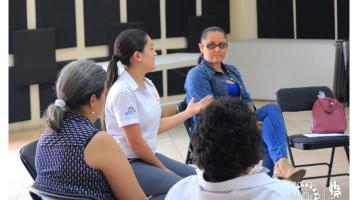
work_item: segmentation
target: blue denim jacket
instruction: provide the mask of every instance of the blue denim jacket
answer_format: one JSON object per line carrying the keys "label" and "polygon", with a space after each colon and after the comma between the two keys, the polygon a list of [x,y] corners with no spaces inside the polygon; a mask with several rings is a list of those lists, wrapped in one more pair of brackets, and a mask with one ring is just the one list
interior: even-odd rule
{"label": "blue denim jacket", "polygon": [[[202,61],[188,72],[185,82],[184,86],[186,93],[186,100],[187,104],[193,96],[196,102],[200,101],[203,98],[208,95],[212,95],[215,99],[222,96],[228,96],[228,92],[226,82],[227,79],[231,78],[235,80],[239,85],[241,93],[241,99],[245,102],[251,106],[255,106],[254,105],[250,96],[246,89],[240,73],[236,67],[232,65],[222,64],[225,73],[215,71],[213,67],[202,58]],[[192,120],[195,122],[197,117],[195,115]]]}

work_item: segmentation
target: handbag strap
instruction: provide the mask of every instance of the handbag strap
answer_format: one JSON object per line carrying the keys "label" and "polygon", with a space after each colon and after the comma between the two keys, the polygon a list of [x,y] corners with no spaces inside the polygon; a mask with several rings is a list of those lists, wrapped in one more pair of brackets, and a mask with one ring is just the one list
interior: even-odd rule
{"label": "handbag strap", "polygon": [[336,108],[339,102],[337,102],[339,101],[333,98],[326,97],[324,98],[319,98],[318,100],[321,107],[322,107],[325,112],[332,113]]}

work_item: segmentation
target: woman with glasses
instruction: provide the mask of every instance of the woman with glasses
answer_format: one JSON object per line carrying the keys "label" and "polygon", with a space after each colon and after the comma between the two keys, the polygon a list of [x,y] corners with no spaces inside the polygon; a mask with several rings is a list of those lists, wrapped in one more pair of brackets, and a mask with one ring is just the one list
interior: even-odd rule
{"label": "woman with glasses", "polygon": [[[286,139],[286,130],[283,118],[279,108],[276,104],[268,104],[256,110],[253,102],[245,87],[243,80],[237,67],[228,64],[224,64],[223,61],[227,52],[228,43],[226,34],[222,28],[213,26],[215,27],[209,27],[203,30],[199,47],[201,54],[198,61],[198,65],[189,71],[184,85],[187,95],[186,100],[188,103],[192,97],[197,101],[208,95],[212,95],[215,99],[222,96],[228,96],[241,98],[243,102],[249,105],[252,112],[256,112],[259,121],[262,121],[262,128],[261,128],[263,143],[263,147],[265,155],[263,162],[263,166],[270,170],[269,175],[282,179],[287,179],[298,182],[302,179],[306,172],[304,169],[298,169],[293,167],[289,162],[287,158]],[[194,132],[196,131],[195,123],[197,120],[197,116],[192,117]]]}

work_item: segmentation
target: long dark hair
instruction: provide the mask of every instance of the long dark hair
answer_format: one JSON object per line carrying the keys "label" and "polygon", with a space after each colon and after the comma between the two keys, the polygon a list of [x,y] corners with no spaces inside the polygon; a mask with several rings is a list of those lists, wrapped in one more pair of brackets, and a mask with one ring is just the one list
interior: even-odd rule
{"label": "long dark hair", "polygon": [[117,62],[120,61],[124,65],[128,67],[130,66],[130,59],[134,53],[134,52],[138,51],[142,52],[147,41],[147,33],[142,30],[138,29],[128,29],[121,32],[117,37],[114,44],[114,54],[111,60],[108,65],[107,72],[107,78],[106,82],[108,91],[110,88],[118,78],[118,69]]}
{"label": "long dark hair", "polygon": [[[223,33],[226,39],[227,39],[227,36],[225,31],[221,28],[217,26],[212,26],[207,28],[206,28],[202,31],[200,39],[200,41],[202,41],[206,38],[208,33],[211,32],[219,32]],[[201,54],[198,59],[198,64],[200,64],[200,62],[201,62],[203,58],[203,54]]]}

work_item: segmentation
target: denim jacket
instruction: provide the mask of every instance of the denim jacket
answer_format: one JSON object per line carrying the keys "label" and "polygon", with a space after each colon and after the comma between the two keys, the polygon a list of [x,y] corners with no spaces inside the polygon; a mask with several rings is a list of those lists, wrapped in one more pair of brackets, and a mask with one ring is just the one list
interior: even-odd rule
{"label": "denim jacket", "polygon": [[[185,82],[184,86],[186,93],[186,100],[187,104],[193,96],[196,102],[200,101],[203,98],[208,95],[212,95],[215,99],[222,96],[228,96],[228,92],[226,82],[226,80],[231,78],[235,80],[239,85],[241,94],[240,97],[243,101],[251,106],[255,106],[254,105],[250,96],[246,89],[240,73],[236,67],[232,65],[222,64],[222,66],[225,72],[224,73],[215,71],[213,67],[202,58],[202,61],[188,72]],[[196,120],[196,115],[193,118],[194,123]]]}

